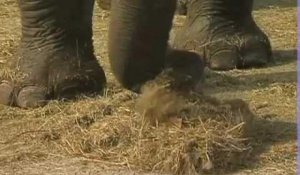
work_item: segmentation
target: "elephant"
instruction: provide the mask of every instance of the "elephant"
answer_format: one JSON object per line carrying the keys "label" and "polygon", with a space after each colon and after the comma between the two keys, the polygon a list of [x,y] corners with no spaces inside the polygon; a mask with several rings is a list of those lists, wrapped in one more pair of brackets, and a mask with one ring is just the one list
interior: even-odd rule
{"label": "elephant", "polygon": [[[94,0],[18,0],[21,16],[22,31],[20,47],[20,58],[18,71],[23,75],[21,79],[14,83],[3,80],[0,85],[0,104],[16,106],[23,108],[33,108],[43,106],[53,99],[73,99],[78,94],[87,94],[101,93],[106,85],[106,78],[105,73],[94,54],[92,23]],[[171,70],[173,76],[184,75],[188,77],[187,84],[191,90],[202,79],[205,65],[207,61],[197,53],[175,43],[170,46],[168,42],[173,19],[178,2],[174,0],[112,0],[108,37],[108,51],[111,68],[114,75],[120,84],[125,88],[139,93],[143,84],[153,79],[166,70]],[[241,21],[233,19],[238,18],[246,23],[246,27],[253,28],[260,32],[251,17],[252,0],[191,0],[187,6],[187,23],[185,29],[190,28],[191,35],[195,32],[200,28],[210,37],[221,37],[223,28],[226,34],[239,33],[247,29],[234,30],[227,31],[229,24],[240,26]],[[227,65],[240,66],[233,55],[237,52],[232,47],[224,53],[224,47],[220,44],[215,44],[221,49],[220,56],[214,58],[218,64],[219,68],[233,68]],[[264,57],[253,57],[254,61],[261,63],[268,59]],[[256,41],[257,33],[249,33],[249,38]],[[269,47],[259,48],[269,53]],[[251,49],[254,55],[262,51]],[[245,62],[245,66],[253,66],[252,62]],[[202,25],[192,25],[194,20]],[[178,41],[184,41],[183,37],[178,36]],[[249,45],[255,47],[257,43],[253,42]],[[201,16],[202,11],[207,18]],[[198,4],[197,8],[191,7]],[[188,40],[190,35],[186,34]]]}
{"label": "elephant", "polygon": [[[180,15],[186,15],[187,11],[186,6],[187,8],[186,2],[188,1],[184,0],[177,0],[177,4],[176,13]],[[111,8],[111,0],[97,0],[97,3],[99,7],[103,10],[110,10]]]}
{"label": "elephant", "polygon": [[[264,65],[271,61],[272,57],[270,41],[266,35],[256,24],[251,14],[253,9],[253,0],[199,0],[177,0],[177,4],[176,13],[179,15],[185,15],[187,18],[182,29],[176,33],[174,41],[171,45],[174,49],[194,50],[206,60],[206,64],[212,69],[217,70],[228,70],[236,68],[244,68]],[[111,7],[111,0],[97,0],[99,7],[105,10],[109,10]]]}
{"label": "elephant", "polygon": [[253,5],[253,0],[187,0],[179,0],[178,11],[187,17],[181,30],[176,33],[172,47],[176,49],[194,50],[204,58],[208,67],[214,70],[230,70],[236,68],[245,68],[257,66],[262,66],[272,61],[271,43],[265,33],[258,27],[254,20],[252,15]]}

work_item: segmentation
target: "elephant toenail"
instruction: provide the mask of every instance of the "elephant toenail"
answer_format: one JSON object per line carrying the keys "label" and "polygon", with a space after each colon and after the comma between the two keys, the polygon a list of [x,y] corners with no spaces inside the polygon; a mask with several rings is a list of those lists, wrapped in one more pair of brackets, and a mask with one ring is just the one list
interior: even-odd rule
{"label": "elephant toenail", "polygon": [[219,52],[213,55],[212,56],[210,59],[210,65],[209,65],[211,69],[216,70],[228,70],[236,68],[237,63],[238,59],[238,53],[234,51],[228,50],[230,51],[225,51]]}
{"label": "elephant toenail", "polygon": [[47,103],[47,89],[43,87],[33,86],[28,86],[21,89],[17,97],[17,98],[16,102],[19,107],[26,108],[32,108],[45,106]]}
{"label": "elephant toenail", "polygon": [[12,99],[13,97],[13,87],[10,83],[6,81],[2,81],[0,84],[0,104],[7,105],[12,105],[13,101]]}

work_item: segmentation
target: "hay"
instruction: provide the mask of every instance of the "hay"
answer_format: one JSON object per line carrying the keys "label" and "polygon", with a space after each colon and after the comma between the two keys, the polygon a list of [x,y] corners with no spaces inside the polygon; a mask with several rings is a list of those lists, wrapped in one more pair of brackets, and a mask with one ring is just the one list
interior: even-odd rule
{"label": "hay", "polygon": [[137,108],[140,114],[126,115],[122,116],[105,118],[93,125],[80,136],[75,136],[73,140],[80,138],[85,138],[74,147],[81,148],[77,151],[69,151],[77,154],[81,153],[88,157],[92,156],[94,160],[95,152],[98,153],[96,157],[114,164],[121,165],[126,165],[132,168],[141,170],[170,172],[180,174],[205,171],[210,170],[214,167],[219,168],[225,168],[242,160],[251,150],[251,146],[249,146],[249,140],[245,138],[249,130],[253,116],[248,107],[243,101],[236,100],[221,102],[211,98],[194,94],[190,94],[189,96],[181,97],[173,91],[164,86],[155,86],[151,83],[150,87],[145,87],[141,96],[137,102]]}
{"label": "hay", "polygon": [[[233,167],[246,158],[251,149],[250,140],[247,139],[253,116],[246,103],[240,100],[221,101],[202,95],[192,93],[181,95],[164,85],[160,81],[155,80],[143,87],[143,94],[139,97],[127,91],[116,92],[112,91],[106,93],[110,98],[99,97],[97,101],[81,100],[77,105],[52,103],[44,108],[36,109],[32,111],[20,112],[13,111],[15,120],[20,117],[20,123],[2,128],[19,134],[12,137],[8,136],[8,140],[3,141],[1,145],[14,145],[23,142],[23,150],[14,153],[11,147],[5,156],[0,156],[0,162],[8,162],[18,159],[33,159],[37,157],[46,159],[50,155],[58,154],[69,156],[78,156],[90,161],[100,162],[104,168],[119,166],[127,167],[134,170],[168,172],[179,174],[195,174],[225,168]],[[13,126],[21,126],[27,130],[20,134],[20,130],[15,131]],[[38,116],[49,116],[44,119]],[[94,109],[87,113],[87,109]]]}

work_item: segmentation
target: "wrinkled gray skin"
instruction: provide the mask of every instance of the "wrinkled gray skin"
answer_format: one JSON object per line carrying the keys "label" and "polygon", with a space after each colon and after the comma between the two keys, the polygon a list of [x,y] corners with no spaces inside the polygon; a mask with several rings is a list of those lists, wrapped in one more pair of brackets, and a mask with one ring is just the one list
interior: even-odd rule
{"label": "wrinkled gray skin", "polygon": [[[106,85],[105,73],[96,59],[92,42],[92,19],[94,0],[18,0],[21,14],[22,30],[22,36],[20,46],[20,58],[19,71],[24,77],[15,83],[4,81],[0,84],[0,104],[31,108],[42,106],[52,99],[72,99],[77,94],[87,94],[100,93]],[[170,75],[187,85],[183,88],[188,91],[197,85],[203,75],[204,63],[198,54],[192,52],[171,49],[168,45],[169,34],[176,8],[177,0],[112,0],[111,7],[111,16],[109,30],[109,57],[113,73],[119,82],[126,88],[138,92],[144,83],[154,78],[164,70],[170,70]],[[192,17],[209,31],[214,34],[214,28],[208,27],[215,25],[221,30],[227,19],[222,19],[220,23],[216,22],[212,23],[201,23],[202,19],[196,19],[197,15],[193,17],[194,11],[200,12],[205,9],[218,16],[224,16],[223,12],[231,12],[234,6],[215,6],[214,3],[226,2],[231,0],[197,0],[199,7],[193,10],[188,6],[187,10],[188,18]],[[249,5],[238,2],[236,10]],[[191,26],[189,33],[197,33],[196,27]],[[232,60],[225,57],[225,62],[235,61],[233,56]],[[234,29],[231,33],[240,32]],[[247,0],[232,0],[246,2]],[[219,35],[210,35],[217,38]],[[255,25],[251,22],[248,26]],[[181,49],[186,47],[176,46]],[[179,42],[185,39],[178,39]],[[229,48],[228,52],[233,52]]]}
{"label": "wrinkled gray skin", "polygon": [[[180,15],[186,15],[187,11],[187,0],[177,0],[177,6],[176,13]],[[104,10],[110,10],[111,8],[111,1],[113,0],[96,0],[99,7]]]}
{"label": "wrinkled gray skin", "polygon": [[228,70],[236,68],[245,68],[264,65],[271,61],[271,46],[268,38],[256,24],[252,16],[253,0],[179,0],[179,5],[178,10],[182,14],[188,15],[182,29],[177,33],[172,46],[178,49],[195,50],[205,59],[207,64],[211,69],[220,70]]}
{"label": "wrinkled gray skin", "polygon": [[[253,0],[177,0],[177,6],[176,13],[180,15],[186,15],[187,17],[183,27],[176,35],[175,39],[171,45],[173,48],[196,51],[205,59],[206,63],[211,69],[220,70],[228,70],[236,68],[244,68],[264,65],[271,61],[271,46],[267,36],[264,34],[256,24],[252,16]],[[98,0],[98,5],[105,10],[109,10],[111,0]]]}

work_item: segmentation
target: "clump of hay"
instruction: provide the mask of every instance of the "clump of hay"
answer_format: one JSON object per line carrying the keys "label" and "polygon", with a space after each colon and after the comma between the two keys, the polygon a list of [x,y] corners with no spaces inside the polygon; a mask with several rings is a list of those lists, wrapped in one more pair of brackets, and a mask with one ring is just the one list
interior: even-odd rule
{"label": "clump of hay", "polygon": [[245,158],[251,150],[250,142],[247,138],[251,133],[252,123],[254,115],[244,101],[238,99],[221,101],[211,97],[194,93],[181,93],[173,90],[172,85],[172,79],[164,75],[158,78],[144,87],[142,95],[138,101],[138,108],[145,120],[149,122],[149,127],[145,132],[143,137],[147,137],[150,129],[152,137],[156,137],[157,143],[153,156],[160,155],[155,159],[159,162],[158,169],[162,169],[180,174],[195,174],[213,169],[213,167],[224,168],[237,163]]}
{"label": "clump of hay", "polygon": [[[13,145],[17,143],[22,143],[22,149],[16,148],[17,152],[8,151],[5,159],[25,156],[32,158],[37,157],[47,159],[48,155],[73,156],[79,156],[89,161],[99,162],[101,166],[108,168],[113,167],[127,167],[134,170],[168,172],[179,174],[197,174],[218,169],[226,169],[237,164],[245,159],[251,150],[251,144],[248,138],[251,128],[251,123],[253,116],[246,103],[240,100],[220,101],[210,97],[193,93],[179,93],[171,88],[168,80],[163,77],[159,77],[143,87],[142,94],[138,97],[130,92],[124,90],[107,93],[108,98],[104,97],[95,100],[89,99],[83,100],[76,103],[57,104],[54,102],[43,108],[27,111],[14,112],[14,118],[19,121],[12,125],[8,124],[5,129],[9,132],[8,140],[0,141],[0,148],[9,149],[4,145]],[[19,125],[28,130],[21,133],[17,129]],[[5,160],[3,155],[0,162]],[[16,157],[16,153],[21,154]]]}
{"label": "clump of hay", "polygon": [[[172,90],[167,85],[156,79],[154,82],[147,84],[143,89],[142,94],[137,100],[135,109],[126,107],[134,105],[135,101],[121,102],[117,108],[122,115],[113,115],[96,120],[86,117],[82,118],[76,122],[83,126],[76,131],[63,136],[60,144],[71,154],[81,155],[90,160],[96,160],[108,166],[127,166],[133,169],[137,169],[147,171],[153,171],[170,172],[178,174],[195,174],[212,170],[215,168],[228,168],[228,166],[236,165],[246,157],[251,150],[251,145],[247,138],[251,128],[251,124],[253,116],[246,103],[240,100],[220,101],[216,99],[194,93],[182,94]],[[134,112],[136,108],[138,113]]]}

